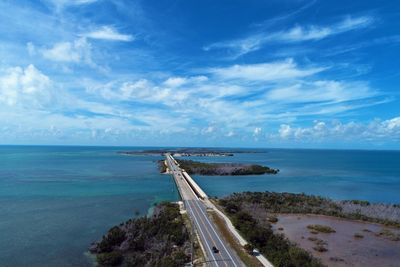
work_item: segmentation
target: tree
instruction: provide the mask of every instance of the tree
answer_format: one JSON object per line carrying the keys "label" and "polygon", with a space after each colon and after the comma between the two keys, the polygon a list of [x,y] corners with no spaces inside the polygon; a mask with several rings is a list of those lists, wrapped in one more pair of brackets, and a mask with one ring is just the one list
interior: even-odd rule
{"label": "tree", "polygon": [[254,246],[248,243],[243,246],[243,247],[247,253],[252,254],[253,252]]}

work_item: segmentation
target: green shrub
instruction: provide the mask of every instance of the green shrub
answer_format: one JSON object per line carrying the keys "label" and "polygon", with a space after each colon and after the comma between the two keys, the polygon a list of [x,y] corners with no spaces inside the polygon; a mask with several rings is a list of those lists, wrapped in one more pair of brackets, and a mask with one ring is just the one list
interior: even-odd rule
{"label": "green shrub", "polygon": [[96,258],[98,263],[100,266],[109,267],[116,266],[120,264],[122,262],[123,258],[122,254],[121,253],[117,251],[112,251],[114,252],[109,252],[98,254]]}
{"label": "green shrub", "polygon": [[316,224],[314,225],[308,225],[307,228],[311,230],[323,233],[335,233],[336,231],[332,228],[328,226]]}

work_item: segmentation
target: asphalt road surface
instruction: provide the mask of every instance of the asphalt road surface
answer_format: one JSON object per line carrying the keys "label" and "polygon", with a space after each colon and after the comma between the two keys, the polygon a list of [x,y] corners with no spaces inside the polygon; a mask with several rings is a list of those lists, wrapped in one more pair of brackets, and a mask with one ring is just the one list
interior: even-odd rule
{"label": "asphalt road surface", "polygon": [[[219,233],[213,223],[207,215],[207,209],[203,202],[197,197],[195,193],[184,178],[181,169],[175,163],[174,159],[169,155],[166,156],[169,167],[173,174],[186,209],[196,229],[203,247],[205,251],[208,265],[214,267],[240,267],[244,266],[235,253],[224,241],[219,234]],[[219,250],[217,253],[212,248],[215,247]]]}

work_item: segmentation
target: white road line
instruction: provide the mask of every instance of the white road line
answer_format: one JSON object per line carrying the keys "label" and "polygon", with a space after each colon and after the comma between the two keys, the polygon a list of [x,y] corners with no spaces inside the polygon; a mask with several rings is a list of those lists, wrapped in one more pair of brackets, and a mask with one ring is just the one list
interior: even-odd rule
{"label": "white road line", "polygon": [[[197,226],[197,227],[200,231],[200,233],[201,233],[208,249],[215,263],[217,263],[217,262],[211,249],[208,244],[208,242],[207,242],[204,234],[196,217],[195,215],[194,217],[194,213],[191,207],[190,208],[190,203],[188,203],[188,208],[189,206],[190,211],[196,222]],[[218,267],[218,264],[217,265]]]}
{"label": "white road line", "polygon": [[237,267],[237,266],[233,258],[226,247],[225,246],[224,244],[217,233],[216,232],[214,228],[210,222],[207,216],[200,207],[198,203],[196,201],[196,204],[199,208],[202,213],[206,218],[207,223],[208,223],[216,236],[224,248],[234,265]]}
{"label": "white road line", "polygon": [[[207,216],[203,211],[200,206],[198,202],[197,204],[198,198],[194,191],[188,183],[184,177],[184,182],[183,182],[189,189],[193,194],[196,199],[191,200],[195,202],[201,213],[205,218],[205,219],[210,226],[216,236],[222,245],[230,259],[233,263],[235,267],[237,267],[237,266],[231,255],[220,238],[219,237],[215,230],[212,226]],[[200,225],[189,203],[188,205],[193,216],[204,239],[204,241],[206,244],[213,259],[217,266],[219,266],[219,264],[216,260],[213,253],[210,248],[208,243],[203,232],[200,227]],[[170,160],[170,165],[172,166],[174,165],[171,161],[173,160]],[[210,234],[210,236],[212,240],[212,236]],[[180,170],[181,174],[182,176],[182,172]],[[176,171],[175,166],[174,169]]]}

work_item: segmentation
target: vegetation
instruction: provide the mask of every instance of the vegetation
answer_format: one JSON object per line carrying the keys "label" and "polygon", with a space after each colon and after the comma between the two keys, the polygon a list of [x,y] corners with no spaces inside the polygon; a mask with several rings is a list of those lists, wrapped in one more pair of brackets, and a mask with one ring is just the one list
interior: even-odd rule
{"label": "vegetation", "polygon": [[322,233],[335,233],[336,231],[332,228],[328,226],[316,224],[314,225],[308,225],[307,227],[308,229],[316,231]]}
{"label": "vegetation", "polygon": [[254,246],[250,244],[245,244],[243,247],[247,253],[252,254],[254,249]]}
{"label": "vegetation", "polygon": [[344,201],[345,203],[347,202],[353,204],[364,206],[369,206],[370,204],[370,202],[369,201],[359,200],[350,200],[348,201]]}
{"label": "vegetation", "polygon": [[392,220],[380,217],[376,212],[368,216],[361,213],[359,209],[348,208],[348,205],[359,207],[368,208],[374,211],[374,204],[362,201],[349,201],[335,202],[329,199],[318,196],[288,193],[264,192],[245,192],[243,193],[235,193],[221,200],[220,201],[221,205],[224,205],[229,212],[235,212],[242,206],[246,206],[246,209],[253,212],[256,210],[271,213],[316,214],[331,216],[356,220],[369,221],[367,222],[379,223],[390,226],[400,227],[400,220]]}
{"label": "vegetation", "polygon": [[384,229],[382,230],[376,235],[381,236],[387,238],[390,240],[395,241],[400,241],[400,234],[396,234],[396,233],[388,229]]}
{"label": "vegetation", "polygon": [[[259,249],[261,253],[267,257],[275,266],[322,266],[322,263],[306,251],[293,244],[277,231],[272,230],[271,218],[280,213],[305,214],[317,214],[380,223],[400,227],[400,221],[396,220],[391,220],[385,217],[371,216],[378,214],[381,209],[381,206],[364,201],[341,201],[335,202],[329,199],[317,196],[301,194],[284,193],[262,192],[245,192],[243,193],[235,193],[227,197],[218,200],[218,204],[222,207],[231,219],[234,225],[252,246]],[[309,225],[308,227],[313,234],[324,233],[332,233],[336,231],[329,226],[321,225]],[[324,241],[314,236],[308,239],[313,243],[313,249],[319,252],[327,251],[327,245]],[[383,237],[393,240],[400,240],[399,236],[392,232],[385,230],[377,234]],[[361,213],[361,209],[366,210],[371,213]],[[390,211],[397,208],[390,205]],[[355,235],[355,238],[361,238],[361,235]],[[342,261],[338,257],[337,261]]]}
{"label": "vegetation", "polygon": [[355,233],[354,236],[354,238],[360,239],[365,237],[363,235],[359,233]]}
{"label": "vegetation", "polygon": [[118,226],[111,228],[101,241],[93,245],[90,249],[91,252],[96,254],[97,261],[100,266],[164,266],[179,267],[190,261],[189,253],[190,247],[189,235],[179,211],[178,205],[169,203],[163,203],[155,208],[154,214],[151,218],[143,217],[136,219],[132,219]]}
{"label": "vegetation", "polygon": [[189,160],[177,160],[181,168],[185,169],[189,174],[212,175],[250,175],[273,174],[277,174],[280,170],[270,168],[265,166],[257,165],[252,165],[232,163],[208,163],[200,162]]}
{"label": "vegetation", "polygon": [[247,267],[260,267],[263,265],[256,258],[252,256],[252,252],[254,248],[251,244],[247,244],[243,247],[240,246],[227,227],[224,220],[214,212],[210,212],[210,214],[214,222],[218,228],[223,237],[236,252],[239,257],[242,261]]}
{"label": "vegetation", "polygon": [[292,243],[281,234],[274,233],[270,223],[262,224],[249,213],[243,209],[240,204],[233,201],[231,202],[231,198],[226,198],[219,201],[219,204],[223,206],[225,210],[230,217],[234,225],[249,242],[251,246],[255,247],[272,262],[273,265],[277,267],[312,267],[323,266],[321,262],[312,256],[311,254]]}
{"label": "vegetation", "polygon": [[325,246],[321,245],[317,245],[313,247],[314,250],[320,252],[326,252],[328,250]]}
{"label": "vegetation", "polygon": [[164,160],[160,160],[156,163],[158,163],[158,166],[160,173],[166,173],[167,169],[167,167]]}

